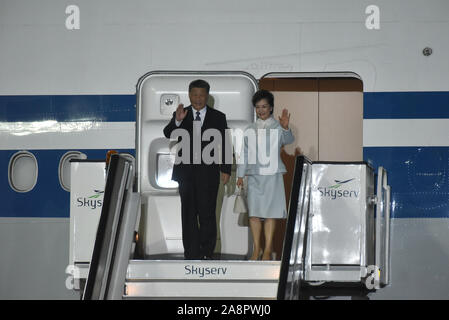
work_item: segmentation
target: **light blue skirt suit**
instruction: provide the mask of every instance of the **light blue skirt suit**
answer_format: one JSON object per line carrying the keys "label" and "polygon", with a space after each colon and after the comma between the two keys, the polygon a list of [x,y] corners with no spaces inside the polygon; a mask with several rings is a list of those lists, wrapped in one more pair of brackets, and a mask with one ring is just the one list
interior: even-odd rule
{"label": "light blue skirt suit", "polygon": [[294,142],[294,137],[290,129],[288,130],[283,129],[278,121],[272,117],[265,120],[258,119],[257,121],[246,128],[241,152],[237,154],[237,176],[240,177],[248,176],[247,191],[248,213],[250,217],[282,219],[287,217],[285,193],[283,175],[286,171],[285,166],[280,157],[280,150],[282,146]]}

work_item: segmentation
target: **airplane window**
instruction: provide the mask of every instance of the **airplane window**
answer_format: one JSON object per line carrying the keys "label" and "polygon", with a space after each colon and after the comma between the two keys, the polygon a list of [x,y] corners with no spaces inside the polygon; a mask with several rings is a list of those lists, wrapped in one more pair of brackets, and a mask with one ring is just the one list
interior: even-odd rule
{"label": "airplane window", "polygon": [[10,186],[14,191],[23,193],[31,191],[34,187],[37,181],[38,173],[38,166],[37,161],[34,155],[27,151],[19,151],[12,156],[9,163],[8,174],[8,178]]}
{"label": "airplane window", "polygon": [[156,182],[159,187],[166,188],[177,188],[179,184],[175,181],[171,180],[172,173],[175,160],[175,155],[168,153],[157,153],[157,163]]}
{"label": "airplane window", "polygon": [[78,151],[69,151],[62,156],[60,160],[58,171],[59,181],[62,188],[67,191],[70,191],[70,181],[71,183],[70,172],[71,168],[70,164],[70,160],[75,159],[86,159],[87,157],[86,155]]}

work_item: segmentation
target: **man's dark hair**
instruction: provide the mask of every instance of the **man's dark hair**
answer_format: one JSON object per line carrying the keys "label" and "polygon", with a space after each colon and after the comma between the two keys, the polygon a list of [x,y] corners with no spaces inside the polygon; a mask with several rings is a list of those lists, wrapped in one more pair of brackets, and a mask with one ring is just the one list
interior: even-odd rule
{"label": "man's dark hair", "polygon": [[269,105],[272,107],[271,114],[273,114],[274,104],[274,97],[272,93],[266,90],[259,90],[253,95],[252,99],[252,103],[255,108],[256,103],[263,99],[266,99]]}
{"label": "man's dark hair", "polygon": [[201,79],[200,79],[192,81],[189,85],[189,92],[194,88],[201,88],[206,89],[207,93],[209,93],[210,87],[210,85],[205,81]]}

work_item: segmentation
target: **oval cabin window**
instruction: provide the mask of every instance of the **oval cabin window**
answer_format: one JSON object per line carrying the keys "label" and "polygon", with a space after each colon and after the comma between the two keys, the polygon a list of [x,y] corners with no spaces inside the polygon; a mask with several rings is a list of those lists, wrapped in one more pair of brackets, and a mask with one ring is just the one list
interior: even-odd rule
{"label": "oval cabin window", "polygon": [[9,163],[8,176],[10,186],[14,191],[23,193],[31,191],[34,187],[37,181],[38,173],[38,166],[37,161],[34,155],[27,151],[21,151],[14,154],[11,158]]}
{"label": "oval cabin window", "polygon": [[71,176],[71,169],[70,160],[77,159],[86,159],[87,157],[86,155],[78,151],[69,151],[62,156],[60,160],[58,172],[59,180],[61,186],[64,190],[69,191],[70,191]]}

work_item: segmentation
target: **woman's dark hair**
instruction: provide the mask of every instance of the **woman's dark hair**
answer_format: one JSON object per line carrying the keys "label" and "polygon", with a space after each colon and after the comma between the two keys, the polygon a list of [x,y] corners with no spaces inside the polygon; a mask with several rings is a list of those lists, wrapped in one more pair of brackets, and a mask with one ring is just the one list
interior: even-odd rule
{"label": "woman's dark hair", "polygon": [[252,99],[252,103],[255,108],[256,103],[263,99],[266,99],[268,103],[272,108],[271,112],[269,113],[273,114],[274,104],[274,97],[272,93],[266,90],[259,90],[253,95]]}
{"label": "woman's dark hair", "polygon": [[210,85],[205,81],[201,79],[200,79],[192,81],[189,85],[189,93],[192,89],[193,88],[201,88],[206,89],[207,93],[209,93],[210,87]]}

